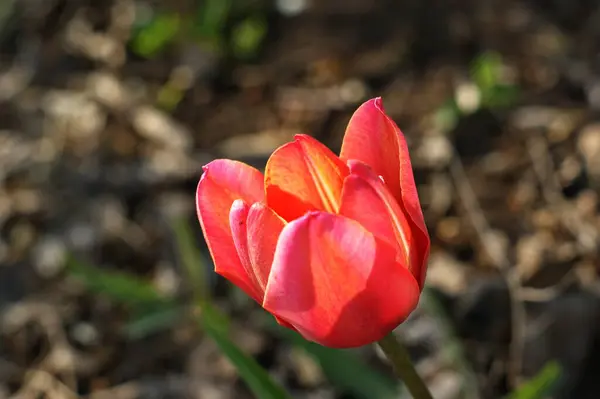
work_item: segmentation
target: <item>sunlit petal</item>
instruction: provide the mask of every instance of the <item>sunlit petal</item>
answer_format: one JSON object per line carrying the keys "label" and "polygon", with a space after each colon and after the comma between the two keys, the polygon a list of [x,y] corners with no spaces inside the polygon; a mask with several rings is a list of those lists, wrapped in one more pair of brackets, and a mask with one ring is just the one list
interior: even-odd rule
{"label": "sunlit petal", "polygon": [[422,212],[414,179],[412,167],[406,141],[403,134],[394,121],[387,116],[380,97],[368,101],[359,107],[350,120],[345,134],[340,157],[343,161],[357,160],[369,165],[375,173],[383,178],[391,193],[397,200],[412,224],[415,243],[419,246],[419,252],[426,255],[422,259],[424,263],[419,270],[421,274],[418,278],[422,286],[425,277],[426,269],[425,264],[429,250],[430,243]]}
{"label": "sunlit petal", "polygon": [[276,150],[269,159],[265,172],[266,201],[268,206],[287,221],[294,220],[309,211],[318,210],[323,210],[334,213],[338,210],[343,180],[348,173],[348,167],[334,154],[326,147],[310,136],[302,135],[297,135],[294,142],[288,143]]}
{"label": "sunlit petal", "polygon": [[196,205],[197,213],[207,244],[215,265],[215,271],[231,281],[251,296],[260,301],[256,291],[245,270],[237,254],[237,250],[232,237],[229,220],[230,210],[234,201],[240,198],[247,203],[263,201],[264,194],[263,176],[259,171],[243,163],[227,160],[215,160],[204,167],[204,172],[199,182],[196,193]]}

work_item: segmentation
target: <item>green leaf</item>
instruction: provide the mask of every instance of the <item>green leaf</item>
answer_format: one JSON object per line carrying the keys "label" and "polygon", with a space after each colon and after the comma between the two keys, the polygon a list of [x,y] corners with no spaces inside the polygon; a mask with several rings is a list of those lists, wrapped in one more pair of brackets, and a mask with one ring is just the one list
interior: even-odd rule
{"label": "green leaf", "polygon": [[482,101],[485,106],[492,108],[504,108],[512,106],[517,101],[520,94],[520,91],[518,87],[510,85],[498,85],[483,95]]}
{"label": "green leaf", "polygon": [[437,109],[434,116],[434,120],[439,129],[444,132],[448,132],[454,129],[460,118],[461,112],[455,101],[451,99]]}
{"label": "green leaf", "polygon": [[207,279],[208,266],[198,248],[198,242],[195,238],[188,222],[184,218],[179,218],[173,221],[172,226],[174,232],[178,255],[186,272],[186,276],[194,293],[195,298],[199,300],[206,300],[209,296],[209,285]]}
{"label": "green leaf", "polygon": [[13,14],[16,8],[15,6],[16,4],[16,0],[5,0],[0,2],[0,30],[4,28],[6,23],[10,21],[10,18]]}
{"label": "green leaf", "polygon": [[265,399],[291,399],[284,389],[273,381],[270,375],[251,357],[246,354],[228,338],[223,324],[215,320],[226,320],[225,316],[220,314],[216,309],[212,308],[207,312],[207,308],[205,306],[199,319],[205,332],[216,342],[222,352],[232,363],[236,368],[240,376],[245,382],[256,398]]}
{"label": "green leaf", "polygon": [[169,300],[160,294],[151,283],[142,280],[135,276],[116,271],[103,270],[88,264],[69,256],[67,260],[67,269],[72,276],[82,281],[86,286],[89,291],[98,294],[105,295],[115,302],[121,303],[138,309],[144,306],[164,304]]}
{"label": "green leaf", "polygon": [[207,326],[214,331],[224,335],[228,335],[231,323],[228,317],[209,302],[202,302],[200,308],[201,314],[201,318],[205,326]]}
{"label": "green leaf", "polygon": [[559,363],[555,361],[552,361],[547,363],[537,375],[527,382],[522,385],[514,392],[506,399],[543,399],[547,397],[556,386],[560,379],[562,371]]}
{"label": "green leaf", "polygon": [[153,56],[160,52],[170,43],[175,39],[180,32],[182,25],[181,17],[175,13],[162,13],[157,15],[145,26],[139,29],[133,37],[131,41],[131,47],[134,52],[140,56],[148,58]]}
{"label": "green leaf", "polygon": [[181,88],[175,86],[175,85],[167,83],[161,87],[157,94],[156,102],[158,106],[167,111],[173,111],[179,104],[183,98],[185,93]]}
{"label": "green leaf", "polygon": [[399,397],[399,388],[397,383],[392,379],[378,372],[350,352],[325,347],[306,340],[293,331],[279,326],[274,320],[270,320],[267,325],[269,329],[282,336],[296,346],[304,350],[318,362],[329,381],[341,389],[361,398],[368,399],[390,399]]}
{"label": "green leaf", "polygon": [[222,352],[233,364],[241,377],[257,398],[266,399],[290,399],[285,390],[274,382],[268,373],[251,357],[246,354],[228,338],[230,322],[227,316],[210,303],[210,297],[206,278],[206,263],[197,248],[190,226],[183,219],[178,219],[172,225],[175,232],[177,247],[188,278],[191,282],[196,295],[196,301],[199,311],[196,319],[200,326],[216,343]]}
{"label": "green leaf", "polygon": [[170,328],[179,320],[185,316],[187,309],[186,307],[173,304],[169,306],[160,307],[151,312],[144,312],[136,317],[124,326],[123,332],[129,339],[134,340],[143,338],[147,336]]}
{"label": "green leaf", "polygon": [[231,39],[232,45],[232,50],[234,55],[239,58],[249,58],[255,56],[265,37],[267,32],[267,24],[263,17],[251,17],[246,19],[234,28]]}
{"label": "green leaf", "polygon": [[203,7],[198,7],[197,18],[197,23],[195,30],[198,35],[211,38],[221,37],[231,8],[231,0],[206,0]]}
{"label": "green leaf", "polygon": [[443,307],[435,293],[431,288],[425,287],[421,295],[420,304],[426,312],[434,318],[440,329],[441,345],[441,354],[445,359],[454,369],[458,371],[463,383],[461,390],[463,399],[474,399],[479,397],[479,391],[477,377],[466,357],[463,345],[456,335],[452,322]]}
{"label": "green leaf", "polygon": [[499,82],[501,68],[503,64],[500,54],[493,52],[485,52],[478,56],[474,61],[471,70],[471,75],[473,80],[481,91],[483,93],[485,93],[497,86]]}

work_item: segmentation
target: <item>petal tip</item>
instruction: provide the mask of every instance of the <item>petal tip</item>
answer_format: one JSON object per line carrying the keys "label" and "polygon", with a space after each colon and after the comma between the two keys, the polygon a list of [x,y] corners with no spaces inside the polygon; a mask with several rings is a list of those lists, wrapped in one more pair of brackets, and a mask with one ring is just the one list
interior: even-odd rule
{"label": "petal tip", "polygon": [[379,112],[385,113],[382,97],[377,97],[372,100],[374,105]]}
{"label": "petal tip", "polygon": [[305,213],[299,218],[294,221],[294,222],[301,223],[307,223],[323,214],[323,212],[319,211],[308,211]]}
{"label": "petal tip", "polygon": [[353,159],[351,159],[347,161],[347,165],[349,168],[350,174],[358,174],[365,175],[363,174],[373,173],[373,171],[371,167],[367,164],[361,161]]}
{"label": "petal tip", "polygon": [[201,186],[200,185],[202,182],[207,176],[208,172],[208,168],[205,166],[203,166],[202,169],[202,173],[198,182],[197,189]]}
{"label": "petal tip", "polygon": [[299,133],[294,135],[294,143],[300,143],[308,141],[312,141],[316,140],[313,136],[303,133]]}
{"label": "petal tip", "polygon": [[231,212],[237,211],[236,212],[248,207],[248,206],[245,201],[244,201],[241,199],[236,199],[232,204],[231,208]]}
{"label": "petal tip", "polygon": [[228,160],[218,159],[214,159],[201,167],[204,172],[208,172],[211,167],[212,166],[219,163]]}
{"label": "petal tip", "polygon": [[211,169],[213,169],[213,166],[218,167],[219,164],[224,164],[228,162],[236,162],[224,159],[214,159],[201,167],[203,172],[201,176],[201,180],[206,177]]}
{"label": "petal tip", "polygon": [[253,209],[256,211],[261,211],[267,208],[266,204],[265,204],[262,202],[256,202],[251,205],[251,209]]}
{"label": "petal tip", "polygon": [[324,213],[319,211],[310,211],[305,214],[305,216],[306,218],[311,219],[316,218],[320,216],[324,215]]}
{"label": "petal tip", "polygon": [[316,139],[315,138],[309,135],[301,133],[294,135],[294,142],[300,143],[308,141],[312,141]]}

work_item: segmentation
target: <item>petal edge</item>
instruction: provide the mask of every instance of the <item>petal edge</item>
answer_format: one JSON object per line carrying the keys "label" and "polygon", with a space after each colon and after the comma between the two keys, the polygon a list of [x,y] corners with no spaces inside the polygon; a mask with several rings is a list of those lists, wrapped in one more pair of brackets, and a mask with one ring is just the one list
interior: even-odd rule
{"label": "petal edge", "polygon": [[262,174],[257,170],[240,162],[222,159],[218,159],[207,164],[197,186],[196,195],[196,211],[207,245],[215,266],[215,272],[228,279],[252,297],[256,299],[255,291],[251,282],[246,274],[237,252],[232,236],[229,221],[230,208],[237,198],[252,203],[263,199],[264,188]]}
{"label": "petal edge", "polygon": [[353,159],[363,162],[370,166],[376,174],[382,176],[386,184],[411,221],[413,225],[415,239],[420,247],[419,251],[423,254],[423,264],[420,268],[417,278],[423,287],[426,274],[426,266],[430,245],[429,235],[425,223],[415,183],[410,156],[405,138],[402,132],[395,123],[385,112],[381,98],[377,97],[362,104],[354,113],[347,127],[342,146],[340,158],[346,162]]}

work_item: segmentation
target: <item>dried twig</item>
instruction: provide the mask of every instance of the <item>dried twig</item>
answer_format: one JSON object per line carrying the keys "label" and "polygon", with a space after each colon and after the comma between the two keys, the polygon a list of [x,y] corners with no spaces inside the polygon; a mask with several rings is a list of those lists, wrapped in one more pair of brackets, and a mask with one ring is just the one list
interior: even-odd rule
{"label": "dried twig", "polygon": [[519,385],[522,365],[522,360],[526,330],[526,315],[524,306],[520,299],[521,284],[518,275],[512,267],[505,253],[491,243],[492,232],[466,174],[462,163],[455,150],[450,165],[450,172],[463,205],[483,247],[495,266],[504,278],[508,288],[511,305],[511,318],[512,336],[509,351],[509,358],[508,377],[510,384],[513,388]]}
{"label": "dried twig", "polygon": [[51,346],[50,354],[42,362],[39,367],[32,372],[30,378],[37,384],[46,383],[49,377],[39,374],[41,372],[48,374],[58,381],[51,373],[45,370],[56,370],[64,378],[65,382],[61,383],[66,388],[73,392],[77,392],[77,380],[72,353],[72,348],[68,340],[62,324],[61,318],[55,307],[49,304],[37,302],[25,302],[14,306],[8,309],[3,316],[4,322],[2,323],[7,331],[18,331],[24,325],[31,321],[38,323],[44,331]]}
{"label": "dried twig", "polygon": [[596,228],[581,218],[565,200],[561,192],[560,185],[554,172],[555,170],[554,162],[549,155],[550,153],[546,140],[539,135],[533,135],[527,142],[527,148],[532,163],[532,167],[540,183],[542,195],[547,203],[556,210],[555,214],[559,215],[560,221],[576,240],[580,251],[585,254],[593,253],[598,251],[598,246],[599,234]]}
{"label": "dried twig", "polygon": [[163,378],[148,380],[128,382],[105,389],[97,391],[87,396],[86,399],[133,399],[148,396],[149,391],[158,397],[182,396],[186,396],[191,392],[197,391],[201,386],[201,382],[192,380],[185,376],[177,375],[170,375]]}
{"label": "dried twig", "polygon": [[44,370],[31,368],[27,371],[24,380],[23,386],[13,397],[13,399],[26,399],[39,397],[39,394],[43,394],[50,399],[77,399],[79,396],[65,384],[52,374]]}
{"label": "dried twig", "polygon": [[555,299],[559,296],[576,281],[576,276],[573,270],[570,270],[554,285],[542,288],[526,287],[521,287],[519,294],[519,299],[524,302],[547,302]]}

